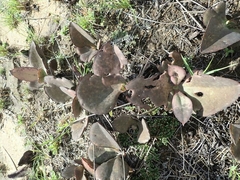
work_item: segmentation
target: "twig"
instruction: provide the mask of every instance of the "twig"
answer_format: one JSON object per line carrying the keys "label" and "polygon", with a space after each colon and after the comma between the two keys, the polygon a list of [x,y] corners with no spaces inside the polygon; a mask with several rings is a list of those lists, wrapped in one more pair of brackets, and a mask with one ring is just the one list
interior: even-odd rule
{"label": "twig", "polygon": [[16,165],[11,156],[6,149],[2,146],[2,147],[5,151],[9,157],[13,164],[16,170],[18,170]]}

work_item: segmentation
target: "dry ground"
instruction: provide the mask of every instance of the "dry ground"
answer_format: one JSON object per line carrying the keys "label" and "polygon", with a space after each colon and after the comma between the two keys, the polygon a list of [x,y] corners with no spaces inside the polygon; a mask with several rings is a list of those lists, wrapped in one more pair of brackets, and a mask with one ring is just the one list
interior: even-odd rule
{"label": "dry ground", "polygon": [[[239,47],[233,47],[234,53],[225,58],[225,51],[204,55],[200,54],[200,45],[204,29],[202,21],[202,15],[205,9],[220,1],[209,0],[189,1],[172,0],[170,1],[146,0],[131,1],[133,11],[128,9],[118,10],[110,10],[101,13],[104,20],[103,24],[98,24],[100,20],[96,19],[93,25],[94,32],[106,41],[112,39],[123,51],[129,61],[129,67],[126,73],[128,79],[135,77],[140,73],[146,63],[151,64],[149,69],[145,72],[146,76],[153,74],[155,65],[168,58],[168,52],[179,50],[187,57],[191,57],[190,65],[194,69],[205,69],[212,58],[214,59],[210,69],[223,67],[234,61],[239,61],[240,54]],[[17,164],[20,157],[25,150],[38,148],[46,154],[44,162],[46,174],[50,177],[51,171],[59,172],[76,158],[83,156],[89,142],[87,131],[79,141],[72,141],[69,126],[59,132],[59,125],[63,124],[72,118],[70,103],[60,104],[50,101],[42,89],[32,92],[27,90],[28,84],[24,82],[19,82],[9,74],[9,70],[19,65],[23,66],[29,64],[26,56],[20,54],[16,56],[1,57],[1,67],[6,68],[6,73],[0,77],[1,87],[1,98],[5,98],[9,104],[2,110],[0,120],[0,166],[6,166],[6,171],[0,174],[0,178],[6,178],[6,174],[13,172],[15,168],[10,158]],[[169,140],[167,145],[158,149],[158,155],[155,159],[154,164],[158,168],[159,176],[152,179],[203,179],[228,179],[230,167],[237,164],[229,151],[230,139],[228,129],[230,124],[240,119],[240,99],[234,103],[226,109],[210,117],[203,118],[199,117],[192,118],[184,127],[179,125],[173,137]],[[45,37],[46,41],[40,44],[49,58],[54,56],[58,50],[67,57],[73,56],[74,52],[69,37],[60,34],[60,29],[70,22],[73,13],[80,12],[81,6],[72,5],[59,1],[34,0],[30,2],[39,6],[39,11],[32,10],[26,14],[26,21],[21,24],[18,29],[10,30],[0,22],[1,26],[0,33],[0,40],[9,44],[9,48],[16,52],[29,49],[29,44],[26,40],[28,35],[25,30],[28,22],[33,28],[38,37]],[[239,23],[240,3],[236,0],[229,0],[227,4],[229,16],[234,17]],[[222,70],[214,75],[228,77],[240,82],[240,66],[233,70]],[[58,136],[62,131],[66,132],[58,145],[58,152],[54,154],[53,149],[49,150],[50,143],[45,141]],[[58,73],[71,78],[71,73],[64,71],[70,67],[62,59]],[[56,47],[49,47],[49,40],[54,33]],[[92,121],[100,120],[104,121],[106,117],[112,119],[108,116],[103,117],[93,117]],[[129,178],[141,179],[141,175],[136,172]],[[35,147],[26,146],[30,141]],[[20,122],[19,115],[24,119]],[[122,113],[116,110],[115,114]],[[37,147],[44,144],[45,146]]]}

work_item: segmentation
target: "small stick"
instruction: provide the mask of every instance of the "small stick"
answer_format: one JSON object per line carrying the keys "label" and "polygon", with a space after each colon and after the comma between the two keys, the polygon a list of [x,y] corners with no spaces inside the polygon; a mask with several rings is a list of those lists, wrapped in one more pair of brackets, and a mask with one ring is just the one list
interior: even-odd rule
{"label": "small stick", "polygon": [[11,156],[6,149],[2,146],[2,147],[5,151],[9,157],[13,164],[16,170],[18,170],[16,165]]}

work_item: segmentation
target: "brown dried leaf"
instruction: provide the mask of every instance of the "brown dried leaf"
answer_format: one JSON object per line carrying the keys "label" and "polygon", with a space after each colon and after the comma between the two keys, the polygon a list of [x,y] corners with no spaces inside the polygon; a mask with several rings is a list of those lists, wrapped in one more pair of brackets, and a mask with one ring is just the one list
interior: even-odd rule
{"label": "brown dried leaf", "polygon": [[193,111],[193,107],[192,102],[189,98],[182,93],[180,92],[178,92],[174,94],[172,101],[172,106],[174,114],[176,117],[182,124],[183,125],[189,120],[191,116]]}
{"label": "brown dried leaf", "polygon": [[80,82],[77,88],[77,95],[80,105],[86,110],[92,113],[99,114],[103,114],[107,113],[113,109],[116,103],[118,97],[121,92],[122,86],[122,82],[119,82],[119,84],[115,84],[110,86],[105,86],[102,82],[102,78],[95,75],[91,76],[89,73],[88,75],[84,76]]}
{"label": "brown dried leaf", "polygon": [[192,77],[188,78],[183,84],[183,90],[188,96],[192,101],[194,110],[195,111],[200,110],[199,114],[203,116],[208,116],[213,114],[229,106],[236,100],[237,100],[240,94],[240,84],[236,81],[230,79],[219,77],[214,77],[209,75],[203,74],[198,74],[198,72],[195,72]]}
{"label": "brown dried leaf", "polygon": [[97,168],[95,173],[96,175],[96,179],[100,179],[117,180],[115,179],[121,180],[126,179],[127,176],[129,172],[129,167],[125,161],[124,161],[120,155],[116,157],[116,158],[108,160],[107,162],[103,163]]}
{"label": "brown dried leaf", "polygon": [[103,77],[102,78],[102,83],[106,86],[110,86],[116,84],[122,83],[123,85],[125,83],[125,79],[120,75],[109,75],[111,76]]}
{"label": "brown dried leaf", "polygon": [[18,67],[20,68],[15,68],[11,70],[10,71],[13,76],[20,80],[23,80],[31,82],[38,81],[38,74],[39,70],[37,68],[31,67]]}
{"label": "brown dried leaf", "polygon": [[88,118],[83,118],[85,119],[82,119],[73,123],[71,126],[72,135],[72,139],[74,140],[78,140],[81,136],[88,124]]}

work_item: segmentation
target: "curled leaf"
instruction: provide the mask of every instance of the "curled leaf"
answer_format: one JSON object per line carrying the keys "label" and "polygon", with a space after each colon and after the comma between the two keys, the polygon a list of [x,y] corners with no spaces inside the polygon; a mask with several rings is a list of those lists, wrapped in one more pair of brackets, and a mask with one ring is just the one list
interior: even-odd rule
{"label": "curled leaf", "polygon": [[36,67],[34,68],[39,68],[43,69],[46,73],[47,74],[48,74],[48,70],[47,70],[48,68],[47,61],[43,53],[43,52],[38,45],[34,42],[32,42],[30,46],[29,56],[29,60],[31,64],[31,66]]}
{"label": "curled leaf", "polygon": [[184,78],[186,74],[186,72],[182,67],[174,65],[169,65],[168,68],[168,73],[172,82],[176,85],[180,84],[181,82]]}

